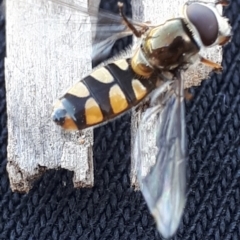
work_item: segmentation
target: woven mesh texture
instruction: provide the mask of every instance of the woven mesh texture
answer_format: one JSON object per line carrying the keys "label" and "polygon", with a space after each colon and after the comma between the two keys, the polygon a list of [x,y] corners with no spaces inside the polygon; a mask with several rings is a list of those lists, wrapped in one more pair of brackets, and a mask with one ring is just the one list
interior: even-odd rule
{"label": "woven mesh texture", "polygon": [[[150,215],[140,192],[134,192],[130,185],[129,173],[130,169],[130,115],[128,114],[105,126],[95,129],[94,161],[95,171],[95,188],[75,190],[72,185],[72,173],[64,170],[57,171],[51,170],[38,180],[29,194],[12,193],[9,187],[9,182],[6,170],[7,154],[7,123],[3,65],[5,51],[4,34],[5,23],[3,17],[0,17],[0,239],[80,239],[84,240],[93,239],[161,239],[156,230],[154,222]],[[240,43],[240,0],[233,0],[230,6],[226,8],[225,15],[229,18],[233,28],[233,39],[224,49],[223,65],[224,71],[221,75],[214,74],[199,87],[191,89],[194,99],[186,103],[186,109],[187,131],[189,144],[188,183],[187,203],[182,222],[175,240],[240,240],[240,234],[240,138],[240,81],[239,77]],[[104,0],[101,7],[111,9],[115,8],[116,1]],[[113,51],[114,53],[125,45],[127,41],[120,41]],[[127,8],[130,12],[130,4]],[[67,182],[66,186],[61,183]]]}

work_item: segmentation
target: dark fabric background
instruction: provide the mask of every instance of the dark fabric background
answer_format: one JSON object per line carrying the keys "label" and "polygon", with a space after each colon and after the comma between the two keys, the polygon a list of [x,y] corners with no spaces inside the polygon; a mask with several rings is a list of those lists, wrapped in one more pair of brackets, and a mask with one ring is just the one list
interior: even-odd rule
{"label": "dark fabric background", "polygon": [[[150,215],[140,192],[134,192],[130,185],[129,177],[130,163],[130,114],[95,130],[94,160],[95,172],[95,188],[75,190],[72,185],[72,173],[64,170],[56,171],[49,171],[35,183],[34,188],[26,195],[11,192],[6,168],[7,158],[7,127],[6,106],[4,82],[4,68],[5,42],[4,32],[5,24],[2,16],[0,22],[0,239],[153,239],[161,239],[155,228],[154,221]],[[177,235],[174,239],[183,240],[201,240],[240,239],[240,145],[240,108],[239,49],[240,39],[239,22],[240,0],[233,0],[230,6],[226,8],[225,15],[229,18],[233,28],[233,38],[231,43],[224,47],[223,67],[224,71],[220,75],[212,74],[211,79],[204,81],[201,86],[190,90],[194,93],[194,99],[186,104],[187,131],[189,142],[188,183],[189,183],[187,195],[188,199],[182,222]],[[117,10],[115,1],[104,0],[101,7]],[[116,52],[126,45],[127,41],[120,41],[112,52]],[[66,186],[62,185],[63,180],[67,182]],[[130,7],[128,3],[127,8],[130,14]]]}

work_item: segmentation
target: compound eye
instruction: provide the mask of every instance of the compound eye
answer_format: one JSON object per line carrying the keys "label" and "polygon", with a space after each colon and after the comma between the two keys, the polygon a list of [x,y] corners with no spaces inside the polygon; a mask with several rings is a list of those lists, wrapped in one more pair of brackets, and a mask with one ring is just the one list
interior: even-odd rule
{"label": "compound eye", "polygon": [[217,40],[219,31],[218,22],[216,17],[213,11],[209,8],[203,5],[195,3],[188,5],[186,13],[189,20],[196,28],[199,34],[203,44],[206,46],[210,46],[211,45]]}

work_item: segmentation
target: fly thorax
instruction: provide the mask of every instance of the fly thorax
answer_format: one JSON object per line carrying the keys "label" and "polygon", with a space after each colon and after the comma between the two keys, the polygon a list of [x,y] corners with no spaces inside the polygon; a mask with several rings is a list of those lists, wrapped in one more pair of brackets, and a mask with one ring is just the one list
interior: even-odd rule
{"label": "fly thorax", "polygon": [[190,61],[191,56],[196,54],[199,52],[199,48],[193,40],[190,32],[187,28],[185,22],[180,18],[175,19],[171,19],[160,25],[151,29],[146,37],[143,42],[142,47],[143,51],[148,62],[151,67],[155,69],[166,70],[166,71],[174,69],[179,67],[183,67],[183,65],[188,65]]}

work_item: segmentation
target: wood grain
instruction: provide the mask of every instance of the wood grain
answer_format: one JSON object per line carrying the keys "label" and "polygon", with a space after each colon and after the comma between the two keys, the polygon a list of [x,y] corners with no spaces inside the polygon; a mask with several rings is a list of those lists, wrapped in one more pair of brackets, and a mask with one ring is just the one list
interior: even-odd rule
{"label": "wood grain", "polygon": [[[140,21],[144,22],[149,21],[153,24],[157,25],[163,23],[168,19],[180,16],[181,8],[186,1],[187,0],[171,0],[167,1],[161,0],[141,0],[143,1],[136,0],[132,0],[133,14],[133,18]],[[141,106],[136,109],[132,110],[131,136],[131,147],[132,151],[131,153],[132,159],[131,174],[131,180],[132,184],[137,190],[139,186],[137,180],[137,168],[135,160],[133,156],[134,154],[134,145],[139,123],[142,117],[143,111]],[[201,64],[188,71],[184,74],[185,84],[185,88],[188,88],[192,86],[196,86],[200,85],[203,79],[207,79],[211,70],[207,67]],[[202,55],[215,62],[221,63],[222,59],[222,52],[221,47],[215,47],[201,52]],[[147,144],[154,142],[154,134]],[[149,126],[152,124],[150,123],[146,126],[145,131],[149,131]],[[151,150],[151,146],[149,146],[150,152],[154,152],[154,149]],[[215,2],[214,0],[210,0],[209,2]],[[219,7],[221,11],[221,7],[219,6]]]}
{"label": "wood grain", "polygon": [[[8,170],[11,187],[13,191],[27,192],[31,188],[32,182],[48,169],[64,168],[75,172],[73,182],[76,187],[88,187],[93,186],[93,170],[92,155],[93,133],[91,129],[80,133],[65,133],[51,121],[51,114],[53,101],[60,96],[63,91],[91,71],[91,49],[92,35],[90,19],[87,15],[81,14],[76,10],[45,0],[23,0],[19,1],[9,0],[7,4],[6,14],[7,22],[6,30],[7,34],[7,55],[5,63],[8,124]],[[87,8],[90,3],[86,0],[72,1],[75,6],[79,4]],[[94,0],[94,6],[98,6],[99,2]]]}
{"label": "wood grain", "polygon": [[[89,17],[80,13],[76,10],[45,0],[24,0],[18,1],[8,0],[6,13],[7,21],[7,57],[5,62],[6,70],[7,109],[8,117],[8,170],[12,191],[27,192],[31,188],[33,181],[48,169],[64,168],[74,172],[74,187],[92,187],[94,181],[92,156],[93,134],[92,130],[74,133],[65,133],[50,120],[53,101],[67,88],[90,72],[91,68],[91,55],[92,31]],[[162,23],[167,19],[178,16],[180,8],[185,0],[171,0],[167,1],[161,0],[132,0],[133,18],[158,24]],[[185,75],[186,82],[185,87],[199,85],[208,75],[210,70],[202,65]],[[134,143],[138,125],[142,115],[142,109],[132,111],[132,150]],[[217,62],[221,62],[222,53],[220,48],[215,48],[203,54],[203,55]],[[100,0],[85,0],[77,1],[71,0],[74,5],[94,6],[90,11],[96,11]],[[138,186],[134,158],[132,164],[131,178],[133,186]]]}

